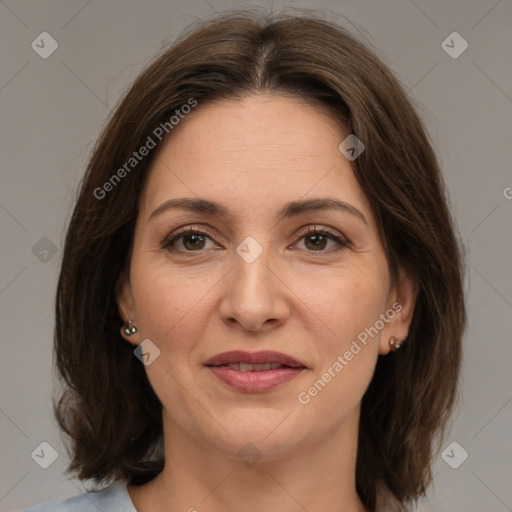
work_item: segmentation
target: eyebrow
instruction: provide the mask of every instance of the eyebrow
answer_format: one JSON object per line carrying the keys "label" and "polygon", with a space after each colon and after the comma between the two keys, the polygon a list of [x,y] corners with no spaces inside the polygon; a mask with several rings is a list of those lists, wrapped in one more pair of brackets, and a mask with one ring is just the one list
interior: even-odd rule
{"label": "eyebrow", "polygon": [[[290,218],[295,217],[307,212],[330,210],[340,211],[351,214],[368,226],[368,222],[362,212],[350,204],[335,198],[319,198],[315,199],[292,201],[285,203],[275,216],[278,222],[286,218]],[[171,209],[181,209],[197,213],[221,217],[232,217],[233,215],[227,208],[219,203],[201,198],[178,198],[168,200],[158,206],[149,216],[148,221],[160,214]]]}

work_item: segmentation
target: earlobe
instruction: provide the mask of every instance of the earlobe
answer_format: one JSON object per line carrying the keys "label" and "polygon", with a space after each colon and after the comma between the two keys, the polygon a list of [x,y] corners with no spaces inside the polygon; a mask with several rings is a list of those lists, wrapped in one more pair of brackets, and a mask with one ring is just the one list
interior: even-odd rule
{"label": "earlobe", "polygon": [[116,282],[116,300],[122,324],[120,327],[120,334],[125,340],[133,344],[137,344],[138,338],[138,329],[134,322],[134,307],[130,283],[128,277],[125,272],[122,272]]}
{"label": "earlobe", "polygon": [[393,352],[399,349],[401,345],[400,342],[400,340],[394,336],[390,336],[392,337],[389,340],[389,344]]}
{"label": "earlobe", "polygon": [[396,313],[394,317],[388,324],[386,329],[382,334],[379,349],[379,354],[384,355],[392,351],[394,352],[399,349],[402,344],[406,342],[414,312],[417,294],[417,284],[411,275],[401,267],[398,272],[397,280],[389,299],[392,308]]}
{"label": "earlobe", "polygon": [[120,329],[120,333],[123,338],[130,343],[137,346],[139,345],[138,341],[139,337],[138,334],[138,330],[131,320],[129,320],[123,324]]}
{"label": "earlobe", "polygon": [[133,324],[132,320],[127,320],[124,324],[122,328],[122,330],[123,334],[129,337],[136,333],[138,331],[137,327]]}

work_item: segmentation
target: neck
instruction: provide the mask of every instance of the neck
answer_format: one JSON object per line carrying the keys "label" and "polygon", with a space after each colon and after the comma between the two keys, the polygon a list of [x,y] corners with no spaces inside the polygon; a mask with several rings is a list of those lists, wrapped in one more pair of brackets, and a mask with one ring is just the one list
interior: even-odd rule
{"label": "neck", "polygon": [[127,488],[138,512],[172,512],[177,511],[218,512],[233,511],[242,509],[246,512],[259,512],[263,510],[279,510],[283,512],[366,512],[355,490],[355,470],[359,409],[343,425],[341,429],[314,441],[310,441],[286,456],[270,460],[264,457],[254,464],[231,457],[217,448],[200,442],[181,429],[164,414],[164,438],[165,468],[157,477],[144,486]]}

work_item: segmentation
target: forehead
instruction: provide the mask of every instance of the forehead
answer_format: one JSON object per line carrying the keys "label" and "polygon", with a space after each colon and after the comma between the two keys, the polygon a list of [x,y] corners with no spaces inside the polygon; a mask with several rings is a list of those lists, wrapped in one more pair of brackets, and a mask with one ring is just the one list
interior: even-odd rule
{"label": "forehead", "polygon": [[347,135],[337,119],[324,107],[308,103],[299,98],[279,95],[253,95],[236,101],[224,100],[197,106],[194,112],[180,122],[161,149],[152,166],[142,197],[141,211],[147,213],[166,200],[179,197],[206,197],[230,203],[230,211],[247,214],[247,210],[266,212],[289,201],[313,197],[334,197],[349,202],[370,217],[371,213],[367,199],[360,187],[349,162],[337,148]]}

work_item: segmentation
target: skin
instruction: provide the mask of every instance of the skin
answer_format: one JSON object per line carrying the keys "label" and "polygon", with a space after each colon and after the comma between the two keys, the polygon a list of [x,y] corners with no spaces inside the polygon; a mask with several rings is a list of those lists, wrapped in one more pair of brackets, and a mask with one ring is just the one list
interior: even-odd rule
{"label": "skin", "polygon": [[[118,297],[119,313],[137,326],[138,332],[124,339],[135,346],[148,338],[160,349],[160,356],[144,369],[162,405],[166,468],[145,486],[127,486],[130,497],[139,512],[179,511],[218,512],[241,510],[255,512],[266,510],[322,512],[365,511],[355,489],[355,468],[360,401],[372,378],[378,356],[389,354],[389,337],[406,338],[414,308],[415,284],[403,270],[392,287],[386,257],[370,206],[352,171],[351,164],[337,148],[347,135],[327,110],[291,96],[266,94],[200,105],[175,128],[155,160],[141,195],[129,276],[120,276]],[[217,379],[202,363],[217,353],[238,349],[247,351],[276,350],[295,357],[308,367],[296,379],[269,391],[257,393],[236,392]],[[373,325],[397,301],[403,308],[306,406],[298,402],[298,394],[309,389],[365,329]],[[287,201],[333,197],[348,203],[365,215],[367,225],[355,215],[333,210],[310,212],[277,221],[274,214]],[[182,197],[203,198],[222,203],[232,214],[224,218],[172,208],[148,218],[166,200]],[[163,248],[160,242],[180,226],[211,232],[198,240],[185,236],[174,242],[175,253]],[[259,242],[263,252],[250,264],[240,257],[235,248],[249,235]],[[319,244],[304,231],[315,226],[340,236],[350,244],[342,247],[329,237]],[[249,468],[235,454],[250,441],[262,457]]]}

